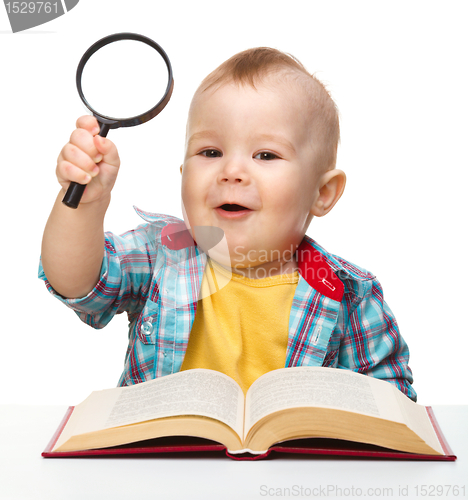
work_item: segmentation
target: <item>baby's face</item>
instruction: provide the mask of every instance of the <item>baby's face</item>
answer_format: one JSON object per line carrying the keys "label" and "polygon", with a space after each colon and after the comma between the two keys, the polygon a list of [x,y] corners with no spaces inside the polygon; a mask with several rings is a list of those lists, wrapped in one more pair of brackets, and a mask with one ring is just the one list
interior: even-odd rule
{"label": "baby's face", "polygon": [[188,123],[186,151],[182,172],[182,196],[185,221],[188,227],[205,226],[217,226],[225,232],[231,259],[230,267],[252,267],[275,260],[294,251],[301,241],[314,213],[312,208],[317,197],[319,174],[314,166],[310,124],[302,93],[284,83],[273,83],[268,85],[259,84],[256,88],[227,84],[214,91],[210,90],[198,96],[191,109]]}

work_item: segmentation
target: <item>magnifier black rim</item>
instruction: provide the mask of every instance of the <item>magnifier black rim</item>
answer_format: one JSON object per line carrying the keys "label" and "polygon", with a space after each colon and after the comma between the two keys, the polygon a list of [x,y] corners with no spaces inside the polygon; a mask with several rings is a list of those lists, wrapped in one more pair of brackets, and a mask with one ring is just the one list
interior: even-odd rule
{"label": "magnifier black rim", "polygon": [[[132,126],[144,123],[148,121],[160,113],[164,108],[168,102],[171,96],[173,88],[173,76],[171,64],[167,55],[160,45],[148,37],[135,33],[125,32],[108,35],[95,43],[85,52],[80,61],[77,68],[76,79],[76,83],[79,95],[85,105],[101,123],[106,123],[109,128],[115,128]],[[86,99],[82,91],[81,80],[83,70],[90,57],[101,48],[108,44],[121,40],[134,40],[142,42],[157,50],[164,60],[166,64],[168,72],[168,82],[165,93],[161,100],[153,107],[149,110],[133,117],[119,118],[111,117],[98,112],[93,109]]]}

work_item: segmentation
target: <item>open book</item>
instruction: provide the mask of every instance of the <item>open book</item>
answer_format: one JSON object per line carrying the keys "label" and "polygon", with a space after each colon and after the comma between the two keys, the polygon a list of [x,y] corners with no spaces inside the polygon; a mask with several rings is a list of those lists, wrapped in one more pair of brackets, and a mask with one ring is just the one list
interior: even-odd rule
{"label": "open book", "polygon": [[[267,455],[278,443],[307,438],[328,438],[378,447],[400,452],[398,456],[411,453],[417,458],[424,458],[452,460],[456,458],[446,444],[430,409],[413,402],[390,383],[345,370],[317,367],[298,367],[274,370],[258,378],[250,387],[245,397],[239,385],[229,377],[216,371],[201,369],[188,370],[129,387],[122,387],[93,392],[85,401],[73,408],[44,453],[45,457],[97,454],[107,449],[117,452],[119,446],[129,450],[129,443],[134,443],[139,453],[146,452],[140,442],[171,436],[188,436],[208,439],[220,444],[234,458],[247,453],[256,457]],[[300,453],[308,448],[302,445]]]}

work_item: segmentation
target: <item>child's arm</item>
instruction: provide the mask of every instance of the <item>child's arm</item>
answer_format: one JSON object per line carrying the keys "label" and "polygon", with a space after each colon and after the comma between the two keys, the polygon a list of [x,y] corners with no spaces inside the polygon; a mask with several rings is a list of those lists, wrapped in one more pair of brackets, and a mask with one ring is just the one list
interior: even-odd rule
{"label": "child's arm", "polygon": [[[98,281],[104,253],[104,242],[103,219],[110,201],[110,194],[117,177],[120,161],[116,147],[109,139],[98,136],[99,128],[97,120],[91,116],[82,116],[77,121],[77,127],[58,157],[56,174],[62,189],[58,196],[48,220],[43,236],[41,256],[43,268],[49,282],[58,293],[67,298],[75,298],[82,297],[92,290]],[[60,203],[71,180],[87,186],[78,209],[72,209]]]}
{"label": "child's arm", "polygon": [[362,300],[353,311],[348,320],[348,327],[339,357],[338,367],[349,369],[387,381],[393,384],[410,398],[416,400],[416,392],[412,386],[413,378],[411,370],[408,365],[409,357],[409,349],[400,332],[394,315],[384,300],[382,288],[378,280],[374,277],[368,283],[368,288]]}

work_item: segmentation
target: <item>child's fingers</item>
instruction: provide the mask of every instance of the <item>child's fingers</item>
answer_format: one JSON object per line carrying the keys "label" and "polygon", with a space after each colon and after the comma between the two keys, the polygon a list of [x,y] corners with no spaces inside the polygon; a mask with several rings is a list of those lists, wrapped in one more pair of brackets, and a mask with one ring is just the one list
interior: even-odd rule
{"label": "child's fingers", "polygon": [[85,115],[78,118],[76,123],[76,127],[79,128],[87,130],[93,136],[98,134],[100,130],[100,126],[99,123],[95,117],[90,115]]}
{"label": "child's fingers", "polygon": [[[96,164],[98,160],[102,159],[102,155],[96,150],[96,154],[101,156],[100,157],[96,157],[93,158],[86,152],[81,149],[81,148],[70,142],[65,145],[59,157],[58,162],[64,161],[69,163],[82,170],[87,174],[88,174],[92,177],[96,175],[98,171]],[[67,171],[63,172],[66,173]]]}
{"label": "child's fingers", "polygon": [[88,155],[93,161],[97,163],[102,160],[102,155],[96,148],[94,143],[92,134],[88,131],[81,128],[77,128],[71,134],[69,143],[75,146],[82,151]]}
{"label": "child's fingers", "polygon": [[95,118],[89,115],[78,118],[77,127],[72,133],[69,141],[62,149],[57,160],[56,175],[60,184],[66,189],[70,182],[76,182],[80,184],[88,184],[92,178],[98,176],[100,186],[107,191],[111,190],[120,165],[120,159],[115,145],[110,141],[97,135],[99,131],[99,124]]}
{"label": "child's fingers", "polygon": [[57,177],[60,183],[75,182],[81,184],[86,184],[90,181],[92,177],[87,172],[66,160],[62,160],[58,162],[56,171]]}
{"label": "child's fingers", "polygon": [[114,143],[108,139],[103,137],[98,136],[94,136],[93,139],[94,144],[98,153],[102,154],[104,162],[113,166],[118,167],[120,166],[120,158],[116,147]]}

